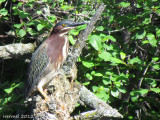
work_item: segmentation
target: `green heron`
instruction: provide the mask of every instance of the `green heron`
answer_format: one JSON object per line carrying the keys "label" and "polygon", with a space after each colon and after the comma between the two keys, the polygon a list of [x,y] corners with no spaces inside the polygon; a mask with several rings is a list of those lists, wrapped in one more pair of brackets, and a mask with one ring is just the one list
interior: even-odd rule
{"label": "green heron", "polygon": [[72,29],[76,27],[77,26],[85,24],[84,22],[74,22],[66,20],[63,20],[55,25],[51,33],[47,39],[41,44],[33,54],[31,60],[28,70],[27,77],[28,78],[27,81],[28,86],[26,89],[26,97],[29,97],[33,92],[38,90],[43,96],[47,102],[48,101],[51,99],[47,96],[46,92],[48,84],[50,83],[54,75],[55,77],[56,75],[66,59],[68,54],[69,42],[69,40],[67,36],[66,35],[70,29]]}

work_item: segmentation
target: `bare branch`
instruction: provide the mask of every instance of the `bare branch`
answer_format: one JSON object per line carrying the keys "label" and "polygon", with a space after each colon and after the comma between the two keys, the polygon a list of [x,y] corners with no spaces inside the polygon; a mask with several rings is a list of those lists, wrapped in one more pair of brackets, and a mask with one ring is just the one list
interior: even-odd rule
{"label": "bare branch", "polygon": [[17,44],[12,44],[4,46],[0,46],[0,57],[1,59],[5,59],[18,58],[20,56],[22,56],[26,54],[31,53],[33,52],[35,48],[34,44],[30,43],[26,44],[20,43],[15,43]]}

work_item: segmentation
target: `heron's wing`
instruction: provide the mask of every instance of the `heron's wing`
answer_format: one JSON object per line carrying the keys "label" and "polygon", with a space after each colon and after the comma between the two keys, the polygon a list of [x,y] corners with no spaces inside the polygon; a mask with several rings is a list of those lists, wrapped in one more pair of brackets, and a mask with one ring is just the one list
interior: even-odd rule
{"label": "heron's wing", "polygon": [[47,74],[48,68],[47,70],[47,66],[48,66],[50,62],[49,63],[49,58],[47,54],[47,45],[44,43],[42,43],[33,54],[30,62],[27,74],[27,84],[26,93],[25,93],[28,97],[29,91],[30,93],[35,86],[36,88],[36,86],[39,81],[41,76]]}

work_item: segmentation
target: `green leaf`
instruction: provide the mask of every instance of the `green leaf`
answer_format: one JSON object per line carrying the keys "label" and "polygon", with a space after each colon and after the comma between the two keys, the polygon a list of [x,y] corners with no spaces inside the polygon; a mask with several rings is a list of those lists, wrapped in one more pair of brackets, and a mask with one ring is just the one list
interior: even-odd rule
{"label": "green leaf", "polygon": [[145,18],[143,22],[143,24],[147,24],[151,23],[151,22],[150,18]]}
{"label": "green leaf", "polygon": [[134,97],[131,97],[131,100],[136,103],[138,100],[136,96],[132,96]]}
{"label": "green leaf", "polygon": [[11,96],[6,98],[5,97],[4,101],[2,101],[3,106],[4,105],[11,100]]}
{"label": "green leaf", "polygon": [[76,29],[71,29],[73,30],[70,30],[69,34],[76,35],[80,34],[79,33]]}
{"label": "green leaf", "polygon": [[73,36],[72,35],[68,35],[70,43],[73,45],[75,44],[74,41]]}
{"label": "green leaf", "polygon": [[37,26],[37,30],[40,31],[45,27],[41,24],[38,24]]}
{"label": "green leaf", "polygon": [[160,37],[160,30],[159,28],[156,32],[156,36],[159,37]]}
{"label": "green leaf", "polygon": [[142,31],[138,31],[136,34],[136,39],[143,39],[145,37],[146,33],[146,31],[144,30],[140,30]]}
{"label": "green leaf", "polygon": [[107,92],[103,90],[104,91],[101,91],[97,93],[95,93],[96,96],[106,102],[108,102],[106,101],[110,98],[109,94],[105,93]]}
{"label": "green leaf", "polygon": [[87,26],[87,24],[85,24],[83,25],[77,26],[76,29],[78,32],[85,29]]}
{"label": "green leaf", "polygon": [[153,57],[152,60],[156,62],[157,61],[159,60],[159,57]]}
{"label": "green leaf", "polygon": [[119,91],[115,88],[114,87],[111,91],[111,95],[117,98],[118,98],[119,95]]}
{"label": "green leaf", "polygon": [[94,67],[94,63],[93,62],[88,60],[89,61],[82,61],[82,63],[85,67],[90,68]]}
{"label": "green leaf", "polygon": [[146,92],[147,94],[149,90],[147,89],[137,89],[135,90],[134,90],[131,92],[130,93],[131,96],[142,95],[146,94]]}
{"label": "green leaf", "polygon": [[19,28],[17,29],[21,28],[22,24],[14,24],[14,27]]}
{"label": "green leaf", "polygon": [[87,73],[86,72],[86,77],[90,80],[94,79],[93,78],[91,74]]}
{"label": "green leaf", "polygon": [[101,42],[101,38],[97,35],[93,35],[89,38],[89,42],[94,48],[95,49],[98,51],[99,49],[100,51],[102,46]]}
{"label": "green leaf", "polygon": [[34,36],[35,35],[37,34],[36,31],[31,28],[27,27],[26,31],[30,34]]}
{"label": "green leaf", "polygon": [[105,77],[105,75],[102,79],[103,84],[106,85],[111,84],[111,81],[109,77]]}
{"label": "green leaf", "polygon": [[157,40],[155,39],[155,35],[152,33],[148,33],[147,36],[147,38],[149,42],[152,46],[152,47],[156,47],[157,45]]}
{"label": "green leaf", "polygon": [[160,93],[160,88],[151,88],[149,89],[157,93]]}
{"label": "green leaf", "polygon": [[1,3],[7,1],[5,0],[1,0],[0,3],[1,5]]}
{"label": "green leaf", "polygon": [[24,3],[23,2],[19,2],[16,7],[18,8],[19,7],[23,5]]}
{"label": "green leaf", "polygon": [[5,92],[9,94],[10,93],[13,91],[13,88],[7,88],[9,89],[4,89]]}
{"label": "green leaf", "polygon": [[21,18],[25,18],[29,16],[29,13],[23,12],[25,11],[21,11],[20,10],[19,15]]}
{"label": "green leaf", "polygon": [[130,3],[122,2],[118,4],[123,7],[127,7],[130,6]]}
{"label": "green leaf", "polygon": [[16,88],[19,87],[20,89],[23,85],[24,84],[20,82],[20,83],[17,84],[13,83],[10,88],[6,89],[4,89],[5,92],[9,94],[10,93]]}
{"label": "green leaf", "polygon": [[126,56],[127,55],[123,52],[120,52],[120,56],[122,60],[124,60]]}
{"label": "green leaf", "polygon": [[86,86],[90,84],[90,80],[89,82],[87,82],[84,83],[82,84]]}
{"label": "green leaf", "polygon": [[47,16],[47,17],[51,23],[54,23],[56,19],[56,16],[54,15],[50,15],[52,16]]}
{"label": "green leaf", "polygon": [[41,15],[42,13],[42,11],[40,10],[38,10],[36,11],[38,15]]}
{"label": "green leaf", "polygon": [[143,40],[142,43],[142,45],[148,44],[150,42],[147,40]]}
{"label": "green leaf", "polygon": [[127,91],[125,87],[123,86],[117,87],[117,89],[122,93],[126,93]]}
{"label": "green leaf", "polygon": [[121,82],[119,81],[114,81],[113,84],[114,84],[116,88],[121,86]]}
{"label": "green leaf", "polygon": [[65,11],[70,9],[74,7],[66,5],[63,5],[62,4],[61,9]]}
{"label": "green leaf", "polygon": [[107,52],[103,52],[100,54],[97,55],[102,59],[104,59],[104,61],[110,61],[111,57],[112,57],[111,53]]}
{"label": "green leaf", "polygon": [[8,13],[8,12],[5,8],[1,8],[3,9],[0,9],[0,13],[2,16],[6,16]]}
{"label": "green leaf", "polygon": [[19,32],[20,37],[24,37],[26,35],[26,31],[22,29],[20,29]]}
{"label": "green leaf", "polygon": [[145,81],[150,85],[153,87],[155,87],[157,84],[155,79],[149,78],[145,78]]}
{"label": "green leaf", "polygon": [[109,35],[107,36],[102,40],[110,40],[114,42],[116,42],[116,40],[113,36]]}
{"label": "green leaf", "polygon": [[103,74],[99,72],[95,71],[97,72],[93,72],[92,70],[91,74],[94,76],[99,76],[97,77],[103,76]]}
{"label": "green leaf", "polygon": [[93,92],[94,92],[98,91],[99,87],[95,86],[92,87]]}
{"label": "green leaf", "polygon": [[139,8],[143,7],[141,5],[137,3],[136,5],[135,3],[135,7]]}
{"label": "green leaf", "polygon": [[160,70],[160,65],[158,64],[154,64],[156,65],[152,65],[153,68],[157,70]]}
{"label": "green leaf", "polygon": [[155,11],[157,12],[156,13],[160,15],[160,9],[159,9]]}
{"label": "green leaf", "polygon": [[124,64],[125,63],[121,60],[117,58],[113,57],[111,57],[111,62],[114,63],[120,64]]}
{"label": "green leaf", "polygon": [[98,31],[103,31],[104,29],[104,27],[102,26],[97,26],[96,29]]}
{"label": "green leaf", "polygon": [[138,56],[134,58],[129,60],[128,62],[133,65],[133,64],[137,63],[138,64],[142,64],[142,62],[138,57]]}

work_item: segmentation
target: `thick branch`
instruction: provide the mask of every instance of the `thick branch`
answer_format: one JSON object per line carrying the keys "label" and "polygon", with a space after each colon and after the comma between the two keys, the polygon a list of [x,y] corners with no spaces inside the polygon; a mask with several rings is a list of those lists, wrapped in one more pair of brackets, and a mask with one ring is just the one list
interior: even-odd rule
{"label": "thick branch", "polygon": [[[90,91],[86,88],[87,87],[82,86],[79,92],[80,98],[81,101],[85,103],[85,105],[92,107],[94,109],[96,109],[96,113],[94,114],[90,114],[93,115],[92,118],[94,115],[94,119],[96,118],[100,118],[101,116],[106,117],[113,118],[111,117],[122,118],[124,117],[115,109],[114,109],[103,101],[99,99]],[[93,112],[92,110],[91,113]]]}
{"label": "thick branch", "polygon": [[14,59],[12,58],[19,58],[17,57],[22,56],[29,53],[33,53],[33,52],[35,48],[34,44],[30,43],[26,44],[18,43],[14,43],[16,44],[12,44],[4,46],[0,46],[0,59],[12,59],[10,58]]}

